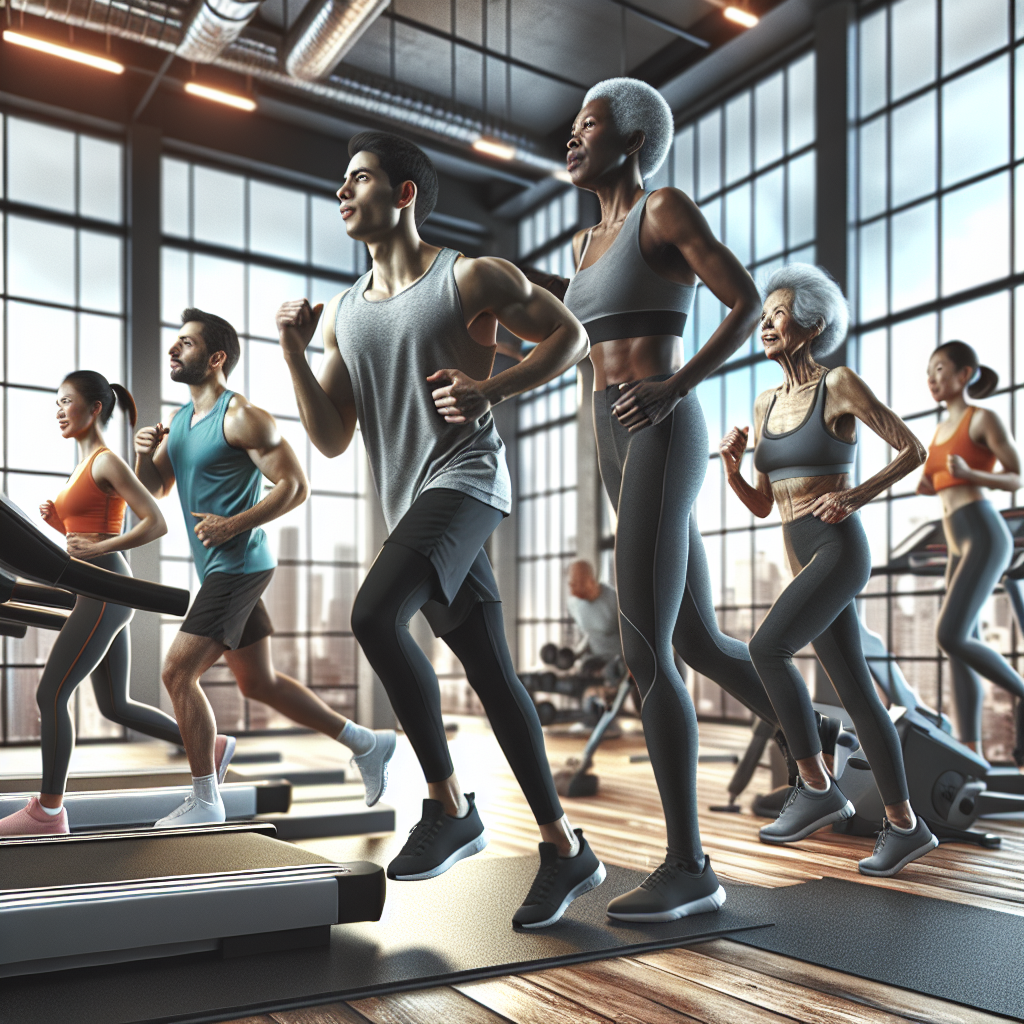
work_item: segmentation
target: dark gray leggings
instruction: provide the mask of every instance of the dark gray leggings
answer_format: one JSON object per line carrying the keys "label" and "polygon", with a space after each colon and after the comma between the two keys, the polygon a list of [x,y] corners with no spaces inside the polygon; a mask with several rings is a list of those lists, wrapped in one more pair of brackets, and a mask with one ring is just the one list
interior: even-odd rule
{"label": "dark gray leggings", "polygon": [[809,514],[782,527],[791,566],[802,567],[771,608],[749,643],[750,655],[774,705],[794,759],[811,758],[822,750],[809,690],[793,661],[793,654],[810,643],[855,726],[863,750],[873,770],[875,781],[885,805],[897,804],[909,798],[900,742],[893,724],[876,691],[863,652],[855,599],[869,579],[871,565],[870,548],[858,513],[837,524],[827,524]]}
{"label": "dark gray leggings", "polygon": [[[69,702],[77,686],[90,674],[98,709],[109,720],[137,731],[179,745],[182,740],[175,720],[158,709],[132,700],[129,695],[130,659],[130,641],[127,627],[134,614],[134,609],[78,596],[72,611],[57,637],[41,677],[36,695],[41,717],[42,793],[58,795],[64,793],[75,736]],[[127,562],[118,552],[90,559],[91,563],[122,575],[131,576]]]}
{"label": "dark gray leggings", "polygon": [[691,668],[715,681],[760,717],[777,725],[777,717],[743,643],[724,635],[717,624],[704,545],[691,511],[708,467],[708,431],[696,394],[686,395],[664,421],[630,435],[610,409],[621,393],[615,386],[594,394],[594,418],[602,480],[618,516],[615,553],[615,570],[624,658],[640,690],[645,737],[663,805],[669,854],[699,869],[703,861],[696,807],[697,722],[691,699],[673,659],[673,647]]}
{"label": "dark gray leggings", "polygon": [[949,657],[960,740],[966,742],[980,742],[984,691],[980,677],[986,678],[1020,699],[1024,699],[1024,681],[1002,656],[979,639],[978,615],[1011,561],[1013,542],[1003,518],[988,500],[980,500],[960,508],[943,521],[949,552],[946,574],[946,594],[937,623],[936,642]]}

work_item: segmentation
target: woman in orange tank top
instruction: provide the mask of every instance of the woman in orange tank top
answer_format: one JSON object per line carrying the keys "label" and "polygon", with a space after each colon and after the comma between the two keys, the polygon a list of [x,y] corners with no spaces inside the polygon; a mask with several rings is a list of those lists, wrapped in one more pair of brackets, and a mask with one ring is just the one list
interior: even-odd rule
{"label": "woman in orange tank top", "polygon": [[993,393],[999,381],[995,371],[981,365],[975,350],[962,341],[949,341],[935,350],[928,364],[928,387],[936,403],[945,403],[948,415],[936,430],[917,492],[940,495],[949,555],[946,574],[946,594],[937,624],[937,643],[950,658],[960,740],[979,753],[984,692],[980,677],[987,678],[1017,698],[1015,713],[1016,739],[1012,755],[1019,766],[1024,766],[1024,681],[998,652],[980,641],[978,622],[980,611],[1009,565],[1014,544],[1003,518],[984,494],[984,487],[1013,491],[1021,486],[1020,460],[1012,438],[995,411],[967,404],[966,396],[981,398]]}
{"label": "woman in orange tank top", "polygon": [[[63,798],[75,734],[68,703],[78,684],[90,674],[98,706],[105,717],[127,727],[175,743],[182,742],[174,719],[157,709],[135,702],[129,696],[130,641],[127,627],[134,609],[79,597],[52,648],[36,692],[41,722],[42,772],[41,794],[20,810],[0,820],[0,836],[69,832]],[[57,423],[63,437],[77,440],[81,461],[56,500],[44,502],[39,509],[46,523],[67,537],[67,549],[72,555],[123,575],[132,575],[121,552],[153,541],[166,532],[166,524],[155,502],[126,463],[105,445],[102,430],[118,404],[134,427],[136,407],[128,391],[92,371],[78,371],[67,376],[57,392]],[[135,513],[139,523],[122,534],[125,505]]]}

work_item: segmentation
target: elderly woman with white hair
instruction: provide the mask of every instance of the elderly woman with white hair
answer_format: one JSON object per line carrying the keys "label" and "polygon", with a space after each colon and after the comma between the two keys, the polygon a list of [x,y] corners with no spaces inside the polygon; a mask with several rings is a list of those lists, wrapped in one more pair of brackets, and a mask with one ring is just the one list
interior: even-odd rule
{"label": "elderly woman with white hair", "polygon": [[[696,802],[697,724],[692,702],[674,660],[672,647],[691,668],[715,681],[763,719],[779,724],[743,643],[720,632],[714,608],[707,560],[692,510],[708,467],[708,432],[694,388],[734,353],[755,328],[760,301],[754,282],[735,256],[716,238],[694,203],[681,191],[666,187],[646,193],[644,183],[665,160],[673,137],[673,117],[665,101],[654,88],[636,79],[618,78],[601,82],[587,93],[568,142],[567,169],[574,185],[597,194],[601,208],[601,222],[573,240],[578,269],[563,300],[589,332],[594,373],[594,420],[602,480],[617,514],[615,569],[623,654],[641,694],[644,732],[664,810],[667,835],[667,859],[637,888],[611,901],[607,914],[623,921],[663,921],[718,909],[726,896],[701,848]],[[680,370],[675,358],[698,280],[731,310],[711,337]]]}
{"label": "elderly woman with white hair", "polygon": [[[876,691],[863,654],[855,599],[870,578],[870,548],[857,510],[923,463],[926,452],[901,418],[880,402],[858,375],[844,365],[828,370],[819,363],[845,339],[848,317],[846,302],[837,284],[822,269],[794,263],[775,271],[766,284],[760,334],[766,356],[782,366],[784,384],[762,393],[755,402],[755,485],[745,482],[740,470],[749,428],[732,428],[719,447],[731,488],[753,514],[763,519],[778,505],[793,580],[777,599],[749,643],[750,655],[772,701],[800,773],[778,819],[760,830],[761,841],[777,844],[799,841],[818,829],[852,816],[855,810],[825,768],[809,691],[794,664],[793,654],[810,643],[853,722],[886,808],[886,818],[872,855],[858,862],[862,874],[889,877],[939,844],[925,823],[911,810],[899,737]],[[887,466],[855,487],[850,487],[859,419],[899,452]]]}

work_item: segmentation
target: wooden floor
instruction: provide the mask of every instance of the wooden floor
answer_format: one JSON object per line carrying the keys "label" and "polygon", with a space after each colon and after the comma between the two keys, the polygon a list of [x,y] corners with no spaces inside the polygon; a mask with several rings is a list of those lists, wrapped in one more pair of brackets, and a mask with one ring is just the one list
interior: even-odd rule
{"label": "wooden floor", "polygon": [[[909,1020],[949,1024],[979,1024],[1004,1018],[861,979],[721,939],[686,948],[402,994],[246,1018],[232,1024],[332,1024],[370,1021],[379,1024],[498,1024],[676,1024],[695,1021],[707,1024],[762,1024],[797,1021],[812,1024],[872,1024]],[[769,787],[769,771],[760,769],[742,800],[743,814],[713,813],[707,807],[724,802],[732,764],[710,762],[699,767],[698,792],[702,838],[720,876],[775,887],[828,876],[1024,915],[1024,822],[986,822],[986,829],[1003,835],[1002,850],[992,851],[959,845],[944,845],[891,880],[865,878],[856,871],[856,861],[870,852],[871,841],[823,832],[793,847],[769,847],[757,842],[760,820],[748,813],[750,799]],[[651,871],[663,858],[664,831],[650,764],[630,762],[629,755],[644,753],[642,736],[627,731],[624,736],[601,747],[595,764],[602,786],[596,799],[564,801],[572,822],[583,827],[597,854],[606,862]],[[537,839],[530,813],[489,730],[480,720],[462,719],[451,743],[456,769],[467,788],[474,788],[491,839],[486,858],[535,853]],[[386,864],[418,817],[423,791],[417,765],[402,736],[385,800],[397,808],[398,830],[390,836],[302,841],[301,845],[338,860],[365,858]],[[279,748],[288,761],[315,765],[345,761],[339,745],[318,737],[243,739],[238,749]],[[166,764],[165,746],[134,744],[79,748],[74,768],[85,771],[111,765],[111,759]],[[701,724],[702,754],[741,753],[750,733],[742,727]],[[549,754],[556,765],[582,749],[581,738],[548,736]],[[31,770],[37,751],[0,751],[0,771]]]}

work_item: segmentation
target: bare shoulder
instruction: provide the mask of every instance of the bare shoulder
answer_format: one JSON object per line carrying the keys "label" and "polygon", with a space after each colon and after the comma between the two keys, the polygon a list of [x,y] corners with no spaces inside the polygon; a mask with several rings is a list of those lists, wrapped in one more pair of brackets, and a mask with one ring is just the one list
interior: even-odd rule
{"label": "bare shoulder", "polygon": [[996,436],[1006,433],[1005,424],[995,411],[987,407],[976,406],[969,427],[969,432],[976,440],[984,436]]}
{"label": "bare shoulder", "polygon": [[92,463],[91,472],[95,482],[115,487],[119,480],[123,480],[126,473],[131,475],[132,471],[125,461],[116,453],[108,448],[98,454]]}
{"label": "bare shoulder", "polygon": [[572,246],[575,264],[578,266],[582,258],[583,248],[587,237],[592,228],[583,228],[574,233],[572,240]]}
{"label": "bare shoulder", "polygon": [[492,301],[496,298],[523,297],[529,294],[531,286],[525,275],[510,261],[496,257],[483,257],[473,258],[460,256],[455,265],[454,273],[460,292],[470,293],[479,299]]}
{"label": "bare shoulder", "polygon": [[225,438],[231,446],[249,449],[264,448],[276,443],[279,435],[276,421],[272,415],[248,401],[246,397],[236,392],[229,401],[224,420],[224,430]]}
{"label": "bare shoulder", "polygon": [[662,215],[679,215],[688,214],[698,209],[692,199],[679,189],[666,186],[653,191],[647,199],[647,213],[656,217]]}
{"label": "bare shoulder", "polygon": [[323,340],[326,348],[337,348],[337,341],[335,329],[340,303],[344,297],[351,289],[347,288],[332,297],[325,306],[321,320]]}
{"label": "bare shoulder", "polygon": [[867,382],[848,366],[841,365],[826,371],[826,387],[829,393],[834,393],[838,396],[845,396],[862,398],[866,397],[877,401]]}

